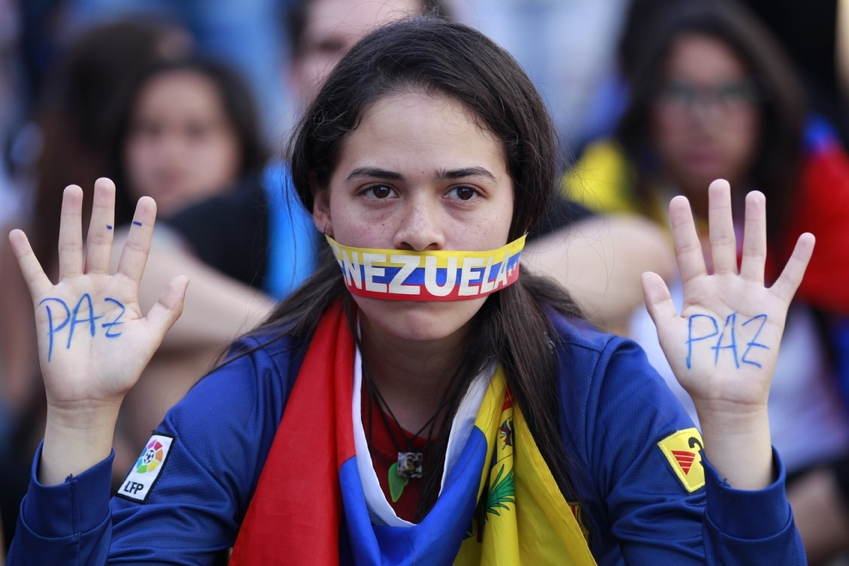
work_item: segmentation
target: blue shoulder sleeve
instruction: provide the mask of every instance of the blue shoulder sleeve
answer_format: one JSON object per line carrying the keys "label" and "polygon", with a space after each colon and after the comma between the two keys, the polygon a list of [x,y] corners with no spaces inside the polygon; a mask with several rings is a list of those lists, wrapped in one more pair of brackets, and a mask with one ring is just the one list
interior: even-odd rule
{"label": "blue shoulder sleeve", "polygon": [[804,565],[806,557],[784,494],[784,469],[776,453],[776,482],[762,491],[737,491],[724,484],[710,464],[701,458],[700,443],[693,442],[692,456],[679,452],[686,469],[703,465],[706,487],[688,487],[675,470],[674,455],[664,455],[660,442],[694,425],[634,342],[591,333],[591,339],[568,337],[560,356],[562,419],[567,448],[575,461],[575,481],[591,535],[591,544],[599,564],[656,564],[743,564]]}
{"label": "blue shoulder sleeve", "polygon": [[278,347],[264,347],[222,366],[204,378],[168,413],[119,488],[118,496],[109,500],[112,456],[79,475],[70,477],[61,485],[47,487],[36,482],[39,452],[33,465],[31,484],[22,503],[17,532],[9,554],[9,564],[105,564],[107,560],[138,563],[212,564],[233,544],[241,519],[247,508],[282,413],[288,392],[300,359]]}

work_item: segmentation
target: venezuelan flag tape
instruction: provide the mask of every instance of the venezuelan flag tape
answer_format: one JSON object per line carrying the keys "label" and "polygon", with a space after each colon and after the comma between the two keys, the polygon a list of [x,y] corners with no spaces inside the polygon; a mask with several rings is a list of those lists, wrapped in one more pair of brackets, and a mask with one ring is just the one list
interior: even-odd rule
{"label": "venezuelan flag tape", "polygon": [[346,286],[351,293],[359,296],[389,300],[418,301],[437,301],[468,300],[482,297],[507,287],[518,279],[520,270],[519,261],[526,239],[524,235],[500,248],[486,251],[459,251],[455,250],[419,251],[360,248],[343,245],[326,235],[326,239],[342,272]]}

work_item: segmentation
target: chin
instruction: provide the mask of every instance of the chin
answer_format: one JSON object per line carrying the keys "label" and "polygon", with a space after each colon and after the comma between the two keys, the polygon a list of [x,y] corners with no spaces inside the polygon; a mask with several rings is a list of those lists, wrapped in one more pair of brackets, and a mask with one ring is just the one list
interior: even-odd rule
{"label": "chin", "polygon": [[415,341],[436,341],[450,337],[467,324],[481,308],[485,299],[480,299],[465,301],[426,302],[416,301],[394,301],[355,297],[360,313],[367,319],[370,326],[374,326],[396,339]]}

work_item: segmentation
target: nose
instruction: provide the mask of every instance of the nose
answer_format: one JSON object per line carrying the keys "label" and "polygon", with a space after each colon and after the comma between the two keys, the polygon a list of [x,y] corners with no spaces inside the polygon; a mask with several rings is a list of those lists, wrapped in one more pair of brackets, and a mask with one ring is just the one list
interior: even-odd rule
{"label": "nose", "polygon": [[182,163],[185,158],[186,143],[182,137],[175,132],[171,131],[167,131],[160,135],[156,147],[158,157],[162,163],[167,164]]}
{"label": "nose", "polygon": [[393,242],[395,249],[401,249],[419,251],[444,249],[444,234],[440,226],[438,206],[427,202],[423,199],[419,198],[407,202],[395,233]]}
{"label": "nose", "polygon": [[691,110],[697,124],[705,129],[713,131],[717,129],[726,127],[726,113],[719,101],[706,99],[695,102],[692,106]]}

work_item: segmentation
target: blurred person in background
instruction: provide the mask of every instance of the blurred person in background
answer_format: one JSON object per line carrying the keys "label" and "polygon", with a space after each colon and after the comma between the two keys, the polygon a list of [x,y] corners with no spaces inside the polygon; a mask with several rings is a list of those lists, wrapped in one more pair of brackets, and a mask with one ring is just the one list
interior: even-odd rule
{"label": "blurred person in background", "polygon": [[116,179],[133,197],[128,204],[145,195],[155,197],[160,214],[170,215],[187,206],[247,183],[257,183],[268,156],[260,133],[257,112],[250,90],[235,71],[222,63],[200,59],[160,61],[145,72],[129,97],[128,107],[119,121],[114,148],[114,172]]}
{"label": "blurred person in background", "polygon": [[824,116],[838,133],[844,147],[849,141],[849,102],[842,75],[846,61],[845,52],[841,52],[839,45],[846,42],[846,38],[841,39],[847,30],[841,32],[841,26],[845,29],[848,4],[843,0],[820,0],[801,7],[798,3],[788,0],[741,0],[760,20],[769,29],[780,44],[793,65],[796,73],[801,79],[812,110]]}
{"label": "blurred person in background", "polygon": [[[128,198],[120,199],[116,226],[129,225],[133,203],[144,194],[155,198],[160,213],[168,215],[211,197],[230,192],[238,192],[237,200],[260,188],[262,173],[268,158],[251,92],[238,74],[225,64],[205,59],[189,58],[156,62],[143,73],[127,98],[127,107],[119,119],[113,147],[113,164],[111,170],[115,174],[120,192]],[[122,421],[126,438],[134,446],[144,441],[150,429],[165,413],[213,363],[223,344],[192,344],[183,342],[162,349],[151,362],[137,387],[127,398],[122,411]],[[220,230],[222,226],[208,226],[212,230]]]}
{"label": "blurred person in background", "polygon": [[[10,224],[29,226],[34,246],[45,259],[45,267],[53,273],[57,271],[55,242],[58,235],[57,217],[63,188],[70,183],[92,183],[98,172],[110,171],[109,157],[114,137],[113,127],[140,70],[155,60],[179,56],[190,48],[188,36],[178,27],[156,20],[138,20],[130,22],[115,22],[86,31],[69,43],[63,60],[59,62],[47,82],[36,120],[41,138],[41,151],[35,168],[30,212],[9,220]],[[33,320],[24,282],[14,267],[14,259],[6,242],[0,243],[0,305],[4,313],[0,320],[0,405],[5,406],[12,429],[12,438],[2,445],[11,452],[2,461],[3,469],[0,475],[0,504],[5,528],[13,528],[19,498],[25,488],[27,464],[40,431],[43,407],[43,394],[38,377],[38,364],[35,335],[27,329],[26,322]]]}
{"label": "blurred person in background", "polygon": [[65,15],[69,28],[90,27],[115,19],[129,19],[137,17],[157,17],[177,22],[190,33],[199,54],[206,58],[217,60],[231,67],[248,84],[253,99],[258,101],[263,141],[278,149],[284,138],[284,119],[291,103],[288,96],[281,96],[282,64],[287,55],[284,36],[281,32],[279,12],[290,2],[286,0],[241,0],[237,2],[198,0],[65,0],[67,4]]}
{"label": "blurred person in background", "polygon": [[[789,315],[769,404],[775,445],[786,460],[791,479],[788,492],[812,563],[825,559],[849,543],[849,482],[846,457],[849,452],[849,414],[838,388],[839,361],[843,353],[832,350],[832,325],[835,315],[849,314],[849,296],[845,283],[849,268],[846,246],[849,241],[849,160],[821,123],[807,123],[802,90],[776,44],[759,23],[742,8],[731,2],[651,2],[635,2],[629,31],[623,39],[623,71],[629,82],[631,100],[614,139],[591,146],[565,182],[569,195],[600,211],[635,212],[660,222],[666,213],[660,203],[679,192],[689,197],[704,229],[710,213],[701,187],[710,179],[724,177],[740,190],[733,195],[735,207],[742,208],[743,188],[756,187],[767,195],[769,214],[770,267],[774,269],[788,253],[788,246],[803,230],[816,229],[819,247]],[[630,331],[691,412],[693,408],[671,374],[655,339],[647,334],[651,324],[646,315],[635,317]]]}

